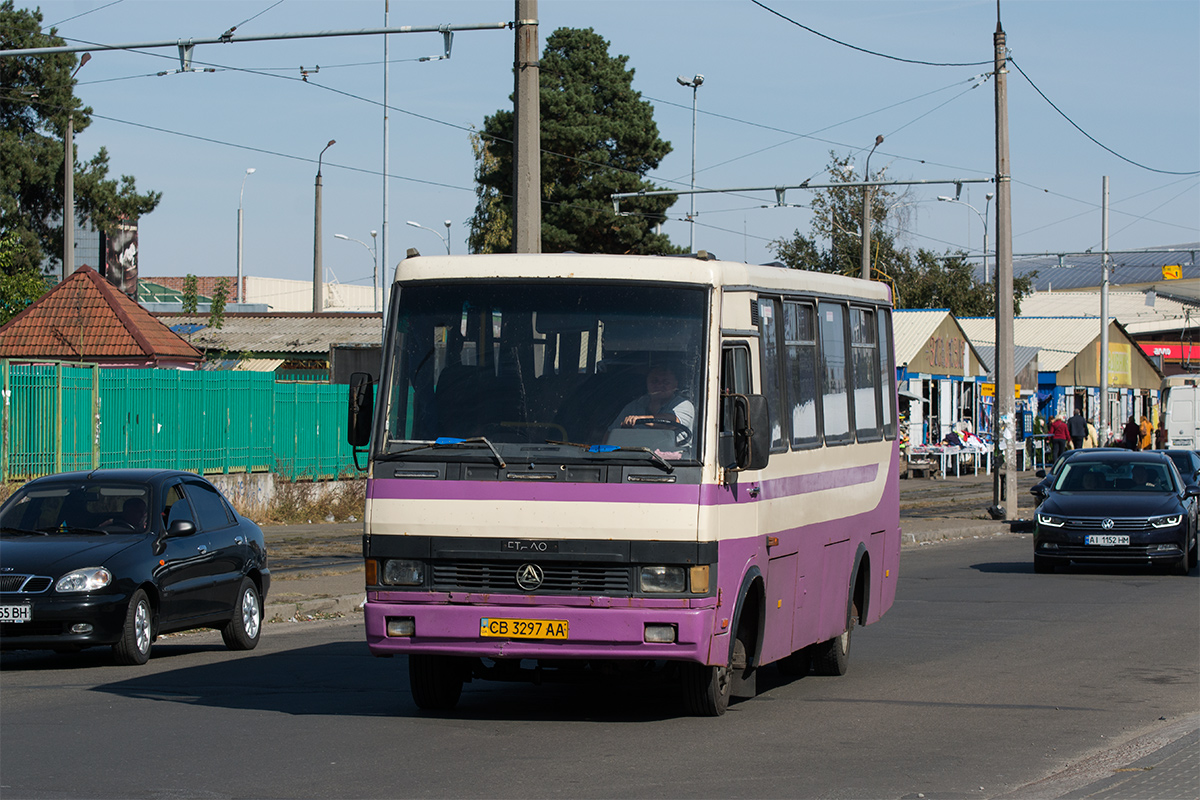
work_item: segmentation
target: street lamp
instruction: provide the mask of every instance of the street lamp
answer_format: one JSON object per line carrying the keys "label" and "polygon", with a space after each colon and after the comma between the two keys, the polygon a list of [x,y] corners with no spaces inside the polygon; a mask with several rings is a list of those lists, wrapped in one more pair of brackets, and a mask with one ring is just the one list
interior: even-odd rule
{"label": "street lamp", "polygon": [[414,221],[406,221],[407,225],[426,230],[435,233],[443,242],[446,248],[447,255],[450,255],[450,244],[449,237],[451,221],[446,219],[443,224],[446,226],[447,232],[445,236],[436,230],[422,225]]}
{"label": "street lamp", "polygon": [[357,242],[365,248],[371,253],[373,260],[373,309],[379,311],[378,284],[378,263],[376,245],[377,230],[370,231],[372,239],[372,245],[368,246],[365,242],[339,233],[334,234],[335,238],[343,240]]}
{"label": "street lamp", "polygon": [[321,170],[323,154],[328,148],[335,144],[335,140],[331,139],[322,150],[318,159],[318,168],[315,181],[314,253],[313,311],[319,314],[323,309],[323,277],[321,240],[322,218],[322,204],[321,200],[322,188],[322,181]]}
{"label": "street lamp", "polygon": [[704,75],[697,74],[690,80],[682,76],[678,76],[677,81],[680,85],[693,88],[692,150],[691,179],[691,186],[689,220],[690,231],[689,242],[689,252],[695,253],[694,230],[695,200],[695,166],[696,144],[697,94],[697,90],[704,81]]}
{"label": "street lamp", "polygon": [[[871,274],[871,261],[870,252],[872,217],[871,208],[871,187],[868,182],[864,187],[862,223],[861,279],[870,280]],[[865,163],[863,180],[869,182],[871,178],[869,168],[869,160],[874,151],[884,140],[883,135],[877,135]]]}
{"label": "street lamp", "polygon": [[[73,178],[74,149],[73,144],[73,108],[67,108],[67,124],[64,141],[65,152],[64,165],[64,217],[63,236],[64,250],[62,262],[62,281],[66,280],[68,276],[74,272],[74,234],[75,216]],[[85,52],[68,80],[73,81],[76,74],[91,58],[90,53]]]}
{"label": "street lamp", "polygon": [[247,168],[244,175],[239,196],[239,202],[237,218],[237,304],[245,303],[243,287],[243,208],[242,203],[246,178],[255,172],[256,168]]}
{"label": "street lamp", "polygon": [[937,196],[938,201],[957,203],[966,206],[976,213],[983,225],[983,263],[985,274],[985,284],[990,283],[990,278],[988,266],[988,236],[989,230],[987,218],[991,200],[992,200],[995,194],[990,192],[986,194],[985,212],[981,214],[973,206],[968,203],[948,196]]}

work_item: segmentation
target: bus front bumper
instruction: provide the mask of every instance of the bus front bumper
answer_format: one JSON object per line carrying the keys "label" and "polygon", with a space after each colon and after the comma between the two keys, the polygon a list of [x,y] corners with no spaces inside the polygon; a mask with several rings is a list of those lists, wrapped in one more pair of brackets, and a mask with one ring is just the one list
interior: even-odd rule
{"label": "bus front bumper", "polygon": [[721,626],[715,597],[693,599],[542,597],[493,595],[470,600],[447,594],[369,591],[364,611],[367,643],[374,656],[420,653],[491,658],[531,659],[676,660],[710,663],[710,652],[728,655],[728,641]]}

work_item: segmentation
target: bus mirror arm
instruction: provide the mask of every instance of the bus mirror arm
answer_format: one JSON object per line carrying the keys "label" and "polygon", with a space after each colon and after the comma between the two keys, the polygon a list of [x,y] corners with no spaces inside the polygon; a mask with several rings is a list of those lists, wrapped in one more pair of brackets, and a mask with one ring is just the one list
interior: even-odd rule
{"label": "bus mirror arm", "polygon": [[[347,436],[348,443],[356,449],[367,446],[370,440],[374,401],[374,382],[371,374],[360,372],[351,374],[348,401]],[[354,456],[357,468],[357,451]]]}

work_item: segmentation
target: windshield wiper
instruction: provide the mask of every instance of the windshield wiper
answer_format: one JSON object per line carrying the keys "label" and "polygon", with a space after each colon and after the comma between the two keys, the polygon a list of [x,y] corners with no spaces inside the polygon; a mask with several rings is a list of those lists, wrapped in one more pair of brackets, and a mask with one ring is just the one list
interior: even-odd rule
{"label": "windshield wiper", "polygon": [[110,532],[101,529],[78,526],[72,526],[64,524],[57,526],[47,527],[38,529],[38,532],[46,534],[55,533],[66,533],[70,534],[79,533],[91,533],[109,535]]}
{"label": "windshield wiper", "polygon": [[4,526],[0,531],[4,533],[13,533],[27,535],[36,535],[45,536],[49,534],[46,531],[25,529],[9,526]]}
{"label": "windshield wiper", "polygon": [[392,456],[398,456],[422,450],[443,448],[468,448],[476,446],[482,446],[487,448],[495,459],[499,467],[503,468],[507,466],[500,454],[491,442],[486,437],[481,436],[466,439],[451,437],[440,437],[433,442],[388,454]]}
{"label": "windshield wiper", "polygon": [[581,448],[590,453],[629,452],[643,453],[649,456],[654,463],[668,473],[673,472],[673,466],[655,452],[645,447],[630,447],[602,444],[586,444],[561,441],[546,440],[548,444],[571,446]]}

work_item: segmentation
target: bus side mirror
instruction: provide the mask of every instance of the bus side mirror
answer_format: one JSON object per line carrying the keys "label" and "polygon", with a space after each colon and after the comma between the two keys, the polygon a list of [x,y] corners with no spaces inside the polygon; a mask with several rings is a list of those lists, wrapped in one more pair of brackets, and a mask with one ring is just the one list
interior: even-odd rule
{"label": "bus side mirror", "polygon": [[[727,470],[760,470],[768,464],[770,445],[770,430],[766,398],[761,395],[744,395],[736,394],[726,396],[728,418],[732,423],[732,436],[723,437],[723,443],[728,443],[721,454],[721,463]],[[732,453],[727,450],[731,445]]]}
{"label": "bus side mirror", "polygon": [[373,418],[374,390],[372,376],[367,373],[357,372],[352,374],[349,387],[347,433],[348,443],[355,448],[364,447],[369,443]]}

